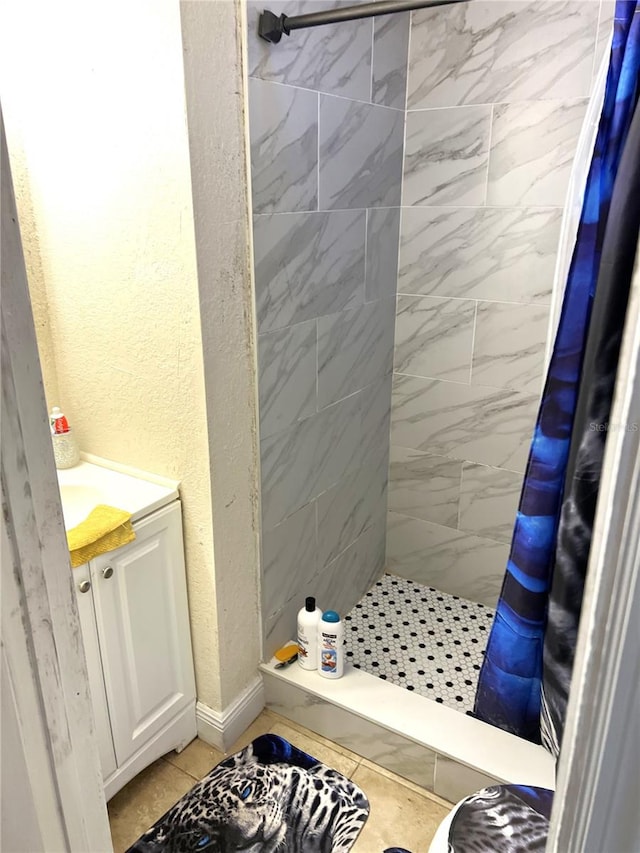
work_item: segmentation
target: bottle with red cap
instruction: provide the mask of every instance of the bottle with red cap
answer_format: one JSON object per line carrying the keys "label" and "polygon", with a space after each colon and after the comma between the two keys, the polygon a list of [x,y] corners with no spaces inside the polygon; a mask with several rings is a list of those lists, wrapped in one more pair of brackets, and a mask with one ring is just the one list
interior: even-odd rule
{"label": "bottle with red cap", "polygon": [[59,407],[53,407],[50,416],[51,434],[61,434],[68,433],[70,430],[66,416],[62,412]]}
{"label": "bottle with red cap", "polygon": [[54,407],[49,417],[56,468],[62,469],[71,467],[79,463],[80,459],[79,450],[74,434],[70,427],[66,417],[62,412],[59,407]]}

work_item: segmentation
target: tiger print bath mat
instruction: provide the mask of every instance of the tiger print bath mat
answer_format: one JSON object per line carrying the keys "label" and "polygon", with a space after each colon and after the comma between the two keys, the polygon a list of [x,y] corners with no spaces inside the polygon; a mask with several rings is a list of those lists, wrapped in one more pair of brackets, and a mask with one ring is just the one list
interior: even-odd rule
{"label": "tiger print bath mat", "polygon": [[348,853],[369,815],[369,803],[363,791],[343,775],[298,749],[279,736],[268,734],[256,739],[244,749],[221,762],[129,848],[128,853],[294,853]]}

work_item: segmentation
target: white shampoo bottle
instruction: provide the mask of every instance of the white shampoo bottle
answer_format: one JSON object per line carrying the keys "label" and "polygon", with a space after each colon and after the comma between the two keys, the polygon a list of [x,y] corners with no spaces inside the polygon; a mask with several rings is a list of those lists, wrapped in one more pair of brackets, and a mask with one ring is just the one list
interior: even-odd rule
{"label": "white shampoo bottle", "polygon": [[343,676],[344,666],[344,625],[336,611],[328,610],[323,613],[319,623],[318,632],[318,671],[323,677],[335,679]]}
{"label": "white shampoo bottle", "polygon": [[298,663],[304,670],[317,670],[318,662],[317,654],[318,648],[318,627],[322,612],[316,605],[315,597],[306,597],[305,602],[305,607],[298,612],[297,623]]}

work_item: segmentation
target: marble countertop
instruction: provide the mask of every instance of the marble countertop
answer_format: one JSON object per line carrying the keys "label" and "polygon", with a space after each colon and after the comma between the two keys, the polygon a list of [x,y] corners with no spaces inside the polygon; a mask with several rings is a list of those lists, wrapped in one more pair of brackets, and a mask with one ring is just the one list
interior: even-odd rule
{"label": "marble countertop", "polygon": [[179,483],[139,471],[134,474],[120,466],[116,466],[119,470],[89,461],[83,460],[78,465],[57,471],[62,503],[65,527],[68,531],[85,519],[96,505],[105,504],[130,512],[134,522],[167,504],[179,497],[178,489]]}

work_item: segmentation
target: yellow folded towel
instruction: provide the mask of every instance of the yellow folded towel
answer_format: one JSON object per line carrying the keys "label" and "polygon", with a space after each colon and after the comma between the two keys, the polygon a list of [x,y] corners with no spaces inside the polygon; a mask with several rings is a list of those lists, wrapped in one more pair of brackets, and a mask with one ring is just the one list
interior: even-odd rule
{"label": "yellow folded towel", "polygon": [[68,545],[71,556],[71,564],[74,568],[87,562],[98,555],[108,552],[128,543],[136,538],[131,523],[131,513],[105,505],[97,505],[86,519],[78,525],[67,532]]}

